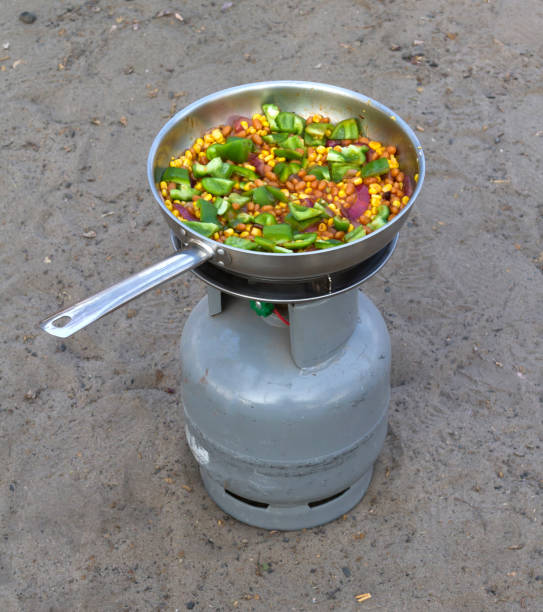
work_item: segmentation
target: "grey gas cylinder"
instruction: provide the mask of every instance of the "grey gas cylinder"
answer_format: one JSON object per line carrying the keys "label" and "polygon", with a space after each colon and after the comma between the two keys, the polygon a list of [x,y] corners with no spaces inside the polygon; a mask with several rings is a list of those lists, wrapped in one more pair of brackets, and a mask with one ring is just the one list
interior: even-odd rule
{"label": "grey gas cylinder", "polygon": [[210,287],[208,294],[193,310],[185,326],[181,339],[182,395],[188,444],[199,466],[205,487],[212,498],[225,512],[248,524],[270,529],[290,530],[319,525],[344,514],[360,501],[370,483],[373,466],[385,440],[390,392],[390,340],[383,318],[370,300],[358,288],[315,301],[288,304],[289,327],[274,316],[261,318],[251,309],[249,300],[227,296]]}

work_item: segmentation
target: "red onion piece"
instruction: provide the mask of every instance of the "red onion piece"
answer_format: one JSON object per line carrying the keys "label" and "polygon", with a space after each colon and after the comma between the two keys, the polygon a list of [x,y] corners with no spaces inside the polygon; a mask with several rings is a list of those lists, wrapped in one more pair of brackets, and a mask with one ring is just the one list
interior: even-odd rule
{"label": "red onion piece", "polygon": [[261,176],[264,176],[266,170],[265,169],[266,163],[261,159],[254,153],[249,154],[248,162],[255,167],[255,172]]}
{"label": "red onion piece", "polygon": [[228,124],[233,126],[234,130],[235,131],[239,131],[244,129],[241,125],[241,121],[246,121],[250,126],[251,122],[251,121],[248,117],[239,115],[233,115],[228,118],[227,122]]}
{"label": "red onion piece", "polygon": [[193,215],[182,205],[174,203],[173,205],[174,209],[178,211],[183,218],[190,221],[195,221],[198,219]]}
{"label": "red onion piece", "polygon": [[355,186],[355,192],[357,196],[356,200],[349,208],[343,207],[343,212],[346,217],[348,217],[351,222],[357,221],[361,215],[365,213],[369,206],[370,202],[370,194],[367,186],[363,184]]}
{"label": "red onion piece", "polygon": [[337,140],[330,140],[330,139],[326,141],[326,146],[329,147],[333,147],[339,145],[341,145],[341,141]]}

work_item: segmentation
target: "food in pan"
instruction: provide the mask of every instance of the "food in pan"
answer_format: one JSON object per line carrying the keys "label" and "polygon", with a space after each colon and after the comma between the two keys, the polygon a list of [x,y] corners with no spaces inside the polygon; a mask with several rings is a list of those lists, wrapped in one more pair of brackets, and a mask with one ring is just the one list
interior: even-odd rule
{"label": "food in pan", "polygon": [[334,247],[360,239],[391,221],[409,202],[417,176],[411,177],[400,170],[397,147],[368,139],[363,120],[357,117],[347,118],[333,124],[328,117],[317,114],[304,118],[293,112],[283,111],[273,104],[263,104],[262,113],[247,117],[237,116],[205,133],[178,157],[173,158],[161,177],[160,188],[166,207],[181,221],[196,232],[232,247],[277,253],[303,252]]}

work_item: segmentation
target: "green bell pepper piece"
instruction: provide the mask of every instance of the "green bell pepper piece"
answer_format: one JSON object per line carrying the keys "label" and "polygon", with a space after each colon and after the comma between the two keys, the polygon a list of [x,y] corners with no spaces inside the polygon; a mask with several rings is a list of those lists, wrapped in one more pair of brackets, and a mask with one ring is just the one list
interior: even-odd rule
{"label": "green bell pepper piece", "polygon": [[206,237],[210,236],[216,232],[217,232],[222,228],[217,223],[196,221],[183,221],[184,225]]}
{"label": "green bell pepper piece", "polygon": [[266,186],[261,186],[254,189],[252,197],[253,201],[261,206],[272,205],[276,200],[275,196],[270,192]]}
{"label": "green bell pepper piece", "polygon": [[221,197],[217,197],[214,202],[214,205],[217,211],[217,215],[223,216],[230,208],[231,207],[231,203],[226,199]]}
{"label": "green bell pepper piece", "polygon": [[[226,172],[223,168],[223,162],[220,157],[216,157],[210,161],[205,166],[197,162],[193,162],[192,171],[193,175],[197,178],[203,177],[207,175],[215,176],[219,176],[217,173],[219,172],[224,175]],[[224,164],[227,168],[229,171],[230,165]],[[222,176],[222,178],[226,178],[225,176]]]}
{"label": "green bell pepper piece", "polygon": [[280,182],[286,182],[291,173],[290,170],[290,165],[286,162],[278,162],[273,169],[274,175],[275,173]]}
{"label": "green bell pepper piece", "polygon": [[338,216],[335,216],[333,220],[333,224],[335,229],[339,231],[342,231],[347,232],[350,225],[350,221],[346,219]]}
{"label": "green bell pepper piece", "polygon": [[207,158],[211,160],[219,156],[223,160],[229,160],[239,164],[247,161],[250,153],[253,149],[254,145],[252,140],[236,137],[231,137],[223,144],[212,144],[206,151]]}
{"label": "green bell pepper piece", "polygon": [[354,165],[342,163],[330,163],[330,172],[331,180],[336,183],[341,181],[344,177],[348,170],[353,169],[358,170],[358,167]]}
{"label": "green bell pepper piece", "polygon": [[328,239],[330,240],[316,240],[314,244],[317,249],[323,249],[330,248],[343,244],[340,240],[332,239]]}
{"label": "green bell pepper piece", "polygon": [[233,192],[228,196],[228,200],[232,203],[241,205],[242,206],[247,203],[251,200],[251,196],[250,195],[246,195],[238,194],[237,192]]}
{"label": "green bell pepper piece", "polygon": [[267,134],[261,137],[266,143],[271,144],[279,144],[284,142],[288,137],[288,133],[278,132]]}
{"label": "green bell pepper piece", "polygon": [[298,149],[304,149],[304,142],[302,138],[296,135],[290,135],[284,142],[280,143],[282,148],[293,150]]}
{"label": "green bell pepper piece", "polygon": [[288,197],[279,189],[273,186],[265,185],[266,186],[261,186],[253,190],[252,197],[253,201],[257,204],[262,206],[269,205],[274,203],[278,200],[284,202],[288,201]]}
{"label": "green bell pepper piece", "polygon": [[259,178],[256,172],[248,168],[242,167],[244,166],[239,166],[233,165],[231,174],[240,176],[244,178],[248,179],[252,181]]}
{"label": "green bell pepper piece", "polygon": [[184,184],[190,187],[190,178],[188,170],[185,168],[171,167],[167,167],[164,171],[162,175],[161,181],[174,182],[181,185]]}
{"label": "green bell pepper piece", "polygon": [[388,206],[384,204],[383,204],[378,207],[377,216],[382,218],[387,221],[390,214],[390,210]]}
{"label": "green bell pepper piece", "polygon": [[179,189],[171,189],[169,193],[169,197],[173,200],[181,200],[185,201],[192,200],[193,195],[200,195],[200,191],[184,184],[180,184]]}
{"label": "green bell pepper piece", "polygon": [[282,202],[288,202],[288,197],[279,188],[269,185],[265,185],[266,189],[274,196],[275,200],[281,201]]}
{"label": "green bell pepper piece", "polygon": [[390,168],[388,160],[385,158],[378,158],[362,166],[361,171],[361,175],[363,178],[372,177],[384,174],[388,172]]}
{"label": "green bell pepper piece", "polygon": [[330,134],[333,127],[331,124],[323,123],[309,123],[311,124],[306,124],[304,136],[304,140],[306,145],[311,146],[317,146],[325,144],[326,137]]}
{"label": "green bell pepper piece", "polygon": [[352,231],[347,233],[344,238],[346,243],[347,242],[351,242],[359,239],[365,236],[366,234],[366,230],[364,226],[360,225],[352,230]]}
{"label": "green bell pepper piece", "polygon": [[316,218],[311,218],[307,220],[303,221],[299,221],[295,219],[293,215],[289,212],[284,218],[284,222],[291,226],[295,231],[301,232],[312,225],[314,225],[317,220]]}
{"label": "green bell pepper piece", "polygon": [[296,114],[292,112],[280,112],[275,118],[275,122],[277,126],[277,130],[281,132],[286,132],[296,134],[302,134],[305,126],[305,122],[303,118]]}
{"label": "green bell pepper piece", "polygon": [[254,242],[259,246],[265,250],[268,251],[273,252],[275,245],[276,244],[272,241],[259,236],[255,236],[254,238]]}
{"label": "green bell pepper piece", "polygon": [[197,201],[196,204],[200,211],[200,221],[206,223],[218,223],[217,214],[217,210],[213,203],[202,198]]}
{"label": "green bell pepper piece", "polygon": [[323,137],[327,135],[327,132],[331,132],[333,129],[333,125],[329,123],[323,123],[313,122],[305,125],[305,133],[315,137]]}
{"label": "green bell pepper piece", "polygon": [[292,250],[276,244],[273,248],[273,252],[278,253],[292,253]]}
{"label": "green bell pepper piece", "polygon": [[206,177],[201,180],[204,190],[213,195],[219,196],[228,195],[232,191],[235,181],[227,179],[210,177]]}
{"label": "green bell pepper piece", "polygon": [[382,217],[377,216],[366,226],[368,227],[372,230],[374,231],[379,229],[386,225],[387,221],[387,220]]}
{"label": "green bell pepper piece", "polygon": [[280,110],[278,106],[274,104],[263,104],[262,109],[265,115],[269,125],[271,131],[277,131],[277,127],[276,118],[280,114]]}
{"label": "green bell pepper piece", "polygon": [[364,146],[349,145],[348,147],[344,147],[339,151],[332,149],[327,153],[327,162],[337,162],[347,164],[362,165],[365,161],[365,153],[368,149],[368,147],[364,145]]}
{"label": "green bell pepper piece", "polygon": [[279,224],[264,226],[262,232],[264,238],[271,241],[275,244],[287,241],[292,240],[293,234],[291,226],[285,223]]}
{"label": "green bell pepper piece", "polygon": [[362,122],[357,118],[350,118],[339,122],[335,127],[330,135],[330,139],[335,140],[345,140],[356,139],[361,135],[362,129]]}
{"label": "green bell pepper piece", "polygon": [[306,248],[311,245],[316,241],[317,235],[316,233],[304,233],[300,234],[293,235],[293,240],[282,243],[283,248],[289,248],[294,250]]}
{"label": "green bell pepper piece", "polygon": [[344,159],[346,163],[351,163],[359,165],[363,164],[366,160],[365,152],[370,148],[365,145],[360,146],[352,144],[343,148],[341,152]]}
{"label": "green bell pepper piece", "polygon": [[330,181],[330,169],[326,166],[320,166],[316,165],[308,168],[307,173],[314,176],[319,180],[325,180]]}
{"label": "green bell pepper piece", "polygon": [[302,205],[296,204],[292,202],[289,202],[290,211],[296,221],[304,221],[309,219],[313,219],[322,215],[322,211],[317,208],[310,207],[306,207]]}
{"label": "green bell pepper piece", "polygon": [[260,225],[265,226],[273,225],[277,223],[275,216],[272,213],[266,212],[256,215],[254,222]]}
{"label": "green bell pepper piece", "polygon": [[315,209],[320,211],[322,215],[330,219],[333,215],[328,211],[328,203],[325,199],[320,199],[315,202],[314,207]]}
{"label": "green bell pepper piece", "polygon": [[247,250],[254,250],[258,248],[258,244],[251,240],[234,236],[230,236],[225,239],[224,244],[234,247]]}
{"label": "green bell pepper piece", "polygon": [[294,150],[281,148],[277,148],[275,151],[275,157],[283,157],[288,160],[302,160],[305,154]]}
{"label": "green bell pepper piece", "polygon": [[[235,228],[240,223],[246,224],[254,222],[254,216],[248,213],[244,212],[240,212],[237,216],[230,218],[228,222],[229,227]],[[234,212],[233,210],[228,212]]]}

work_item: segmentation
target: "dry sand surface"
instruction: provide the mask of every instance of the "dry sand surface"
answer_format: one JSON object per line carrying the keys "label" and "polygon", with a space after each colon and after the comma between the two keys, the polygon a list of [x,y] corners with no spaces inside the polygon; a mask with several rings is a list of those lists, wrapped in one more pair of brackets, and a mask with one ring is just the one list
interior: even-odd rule
{"label": "dry sand surface", "polygon": [[[2,352],[0,356],[0,612],[233,610],[310,611],[539,610],[543,609],[542,446],[541,420],[543,264],[541,225],[543,134],[543,4],[538,0],[452,0],[384,0],[187,2],[2,0],[0,4],[2,273]],[[207,496],[186,442],[179,393],[178,339],[187,316],[206,290],[190,273],[142,297],[66,340],[56,339],[38,330],[38,320],[171,254],[168,231],[149,192],[145,171],[147,154],[153,138],[171,114],[204,95],[232,85],[270,79],[314,80],[352,88],[385,103],[418,130],[429,166],[424,189],[390,263],[363,287],[384,315],[391,335],[393,355],[390,430],[367,496],[346,517],[321,527],[297,532],[272,532],[243,525],[225,515]],[[22,10],[36,14],[33,24],[18,19]],[[354,596],[368,592],[373,597],[359,604]]]}

